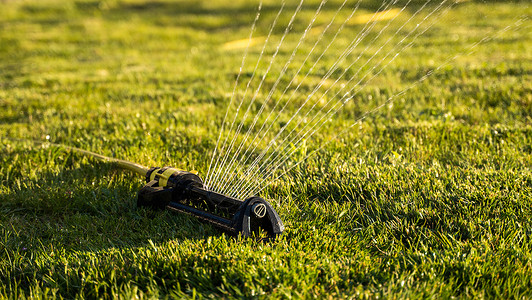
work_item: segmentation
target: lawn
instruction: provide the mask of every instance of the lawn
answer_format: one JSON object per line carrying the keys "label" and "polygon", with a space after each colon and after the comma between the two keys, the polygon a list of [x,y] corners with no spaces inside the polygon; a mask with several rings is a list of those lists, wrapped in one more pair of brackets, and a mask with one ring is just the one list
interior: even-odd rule
{"label": "lawn", "polygon": [[[236,95],[242,96],[281,1],[264,1],[242,74],[239,70],[259,1],[232,0],[201,1],[85,0],[0,0],[0,298],[75,298],[245,298],[451,298],[532,298],[532,55],[531,4],[527,1],[461,1],[454,5],[410,45],[381,72],[357,62],[355,68],[376,76],[364,81],[355,96],[313,135],[287,147],[292,155],[271,175],[274,179],[259,193],[276,208],[287,229],[274,243],[234,238],[187,215],[136,208],[136,194],[145,181],[139,176],[62,148],[36,144],[47,140],[150,166],[170,166],[207,173],[237,76],[239,81]],[[251,88],[258,88],[257,101],[274,112],[272,104],[265,103],[271,88],[277,101],[288,105],[271,127],[279,130],[318,84],[331,85],[331,93],[341,90],[330,82],[348,83],[350,58],[329,79],[320,80],[344,48],[331,46],[308,78],[296,72],[306,56],[297,52],[278,89],[274,84],[320,2],[306,1],[260,89],[258,75],[266,75],[268,60],[259,63]],[[418,22],[440,2],[430,3],[419,16],[414,13],[425,1],[415,0],[398,13],[405,0],[387,9],[399,14],[382,36],[377,33],[388,24],[384,15],[367,36],[381,43],[385,52],[372,43],[364,43],[352,53],[367,59],[373,54],[382,59],[406,34],[392,34],[411,16]],[[353,20],[338,37],[338,45],[348,45],[380,5],[379,1],[362,0]],[[323,28],[343,1],[330,0],[316,20],[315,27]],[[276,27],[263,57],[272,57],[285,29]],[[301,84],[290,104],[281,93],[292,78]],[[289,0],[278,22],[285,25],[299,2]],[[265,119],[258,105],[251,105],[250,115]],[[270,133],[256,145],[263,150],[274,137]],[[313,98],[335,99],[320,89]],[[301,53],[309,53],[313,43],[302,43]],[[225,126],[224,136],[236,133],[236,129]],[[314,58],[325,49],[325,43],[316,47]],[[346,7],[338,15],[345,18],[351,12]],[[308,122],[302,112],[294,120]],[[246,130],[253,118],[243,118]],[[235,139],[246,142],[243,131]],[[324,41],[332,40],[334,34],[325,34]],[[415,21],[402,30],[413,29]],[[236,115],[234,105],[228,117]]]}

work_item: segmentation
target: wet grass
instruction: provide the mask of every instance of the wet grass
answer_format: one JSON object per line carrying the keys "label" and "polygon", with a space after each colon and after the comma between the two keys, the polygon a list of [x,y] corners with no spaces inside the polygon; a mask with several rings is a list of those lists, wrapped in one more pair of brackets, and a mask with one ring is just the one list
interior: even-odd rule
{"label": "wet grass", "polygon": [[[532,144],[532,36],[526,23],[500,35],[496,33],[532,12],[527,1],[473,1],[459,4],[382,73],[371,82],[321,132],[298,148],[289,166],[330,140],[323,150],[269,186],[261,195],[271,200],[288,228],[274,244],[235,239],[186,216],[135,208],[136,194],[143,179],[63,149],[38,147],[26,140],[50,140],[151,166],[170,165],[206,173],[244,49],[224,50],[223,43],[247,37],[256,6],[246,1],[7,1],[0,3],[0,295],[10,298],[29,297],[98,298],[129,297],[324,298],[429,298],[531,298]],[[364,113],[417,81],[415,87],[344,134],[336,135]],[[265,34],[278,8],[276,1],[266,1],[257,34]],[[474,53],[461,55],[422,82],[417,82],[428,70],[435,70],[449,57],[466,52],[469,46],[487,36],[494,38],[476,47]],[[302,86],[297,96],[303,97],[320,81],[318,76]],[[297,39],[289,37],[281,57],[287,58]],[[371,12],[376,2],[362,1],[361,12]],[[347,39],[361,28],[353,24],[342,38]],[[331,49],[323,64],[331,63],[338,53]],[[318,3],[312,3],[302,12],[310,16]],[[332,15],[335,5],[326,6],[324,17]],[[272,86],[275,79],[266,79],[265,88]],[[289,2],[287,12],[296,6]]]}

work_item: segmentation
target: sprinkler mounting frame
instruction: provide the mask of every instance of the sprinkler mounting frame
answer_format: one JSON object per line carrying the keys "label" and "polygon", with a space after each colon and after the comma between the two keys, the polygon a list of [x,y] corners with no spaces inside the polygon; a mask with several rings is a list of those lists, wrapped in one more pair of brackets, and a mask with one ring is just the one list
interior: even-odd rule
{"label": "sprinkler mounting frame", "polygon": [[284,231],[284,226],[279,216],[273,207],[265,199],[258,197],[250,197],[243,201],[211,191],[205,188],[203,182],[199,176],[194,173],[170,167],[153,167],[146,174],[146,185],[138,192],[137,207],[148,207],[158,209],[166,209],[191,215],[205,222],[209,223],[234,235],[240,234],[244,237],[259,237],[262,230],[265,234],[264,240],[273,240]]}

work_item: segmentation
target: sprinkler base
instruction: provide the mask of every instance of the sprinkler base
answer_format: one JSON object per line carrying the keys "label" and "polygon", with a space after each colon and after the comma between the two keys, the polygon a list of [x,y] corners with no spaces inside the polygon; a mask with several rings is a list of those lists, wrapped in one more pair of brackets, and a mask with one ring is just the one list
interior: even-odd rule
{"label": "sprinkler base", "polygon": [[195,174],[177,169],[167,168],[151,168],[146,177],[148,183],[139,191],[137,205],[141,207],[149,207],[159,209],[167,209],[191,215],[202,221],[212,224],[232,234],[260,238],[263,233],[262,239],[274,239],[283,232],[284,226],[278,214],[267,201],[259,197],[251,197],[243,201],[204,189],[202,180]]}

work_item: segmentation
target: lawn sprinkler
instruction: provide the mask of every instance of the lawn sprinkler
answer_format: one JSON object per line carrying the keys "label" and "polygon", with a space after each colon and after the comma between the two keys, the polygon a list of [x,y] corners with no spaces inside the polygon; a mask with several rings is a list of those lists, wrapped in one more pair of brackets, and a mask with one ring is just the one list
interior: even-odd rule
{"label": "lawn sprinkler", "polygon": [[284,226],[279,216],[272,206],[265,200],[259,197],[250,197],[243,201],[208,190],[204,185],[202,179],[194,171],[190,172],[170,167],[156,167],[150,168],[131,162],[108,157],[78,148],[55,144],[51,145],[65,148],[98,159],[114,163],[120,167],[137,173],[145,177],[147,184],[138,191],[137,206],[155,209],[166,209],[191,215],[204,222],[212,224],[231,234],[246,237],[260,237],[263,232],[266,236],[264,240],[272,240],[283,232]]}

